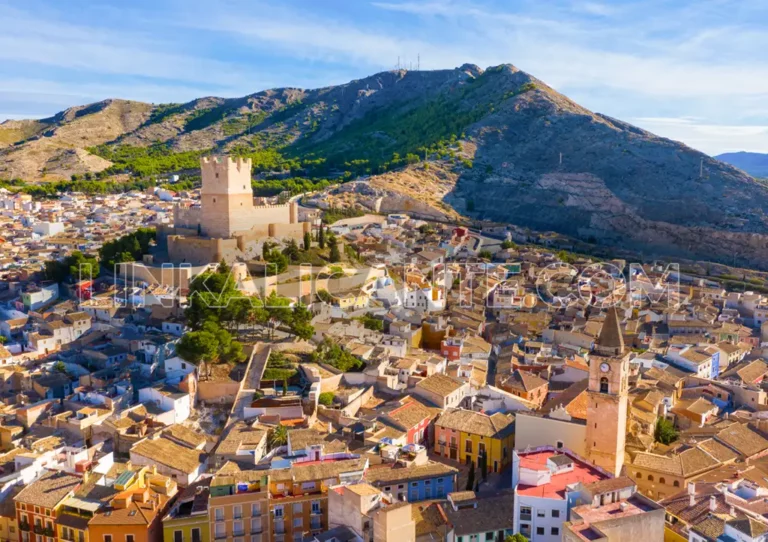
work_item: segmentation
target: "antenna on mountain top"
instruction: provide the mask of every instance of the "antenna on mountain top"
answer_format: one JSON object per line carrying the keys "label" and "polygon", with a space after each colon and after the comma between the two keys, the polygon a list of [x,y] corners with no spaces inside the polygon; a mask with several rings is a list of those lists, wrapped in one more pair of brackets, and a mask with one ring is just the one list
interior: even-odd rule
{"label": "antenna on mountain top", "polygon": [[700,163],[700,178],[703,178],[703,158],[701,158]]}

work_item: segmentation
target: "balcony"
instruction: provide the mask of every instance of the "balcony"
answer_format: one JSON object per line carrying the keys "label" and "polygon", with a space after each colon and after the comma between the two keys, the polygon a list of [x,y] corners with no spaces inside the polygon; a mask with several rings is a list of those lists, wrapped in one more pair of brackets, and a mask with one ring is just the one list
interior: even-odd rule
{"label": "balcony", "polygon": [[529,523],[532,519],[532,513],[522,513],[521,511],[520,516],[520,521],[529,521]]}

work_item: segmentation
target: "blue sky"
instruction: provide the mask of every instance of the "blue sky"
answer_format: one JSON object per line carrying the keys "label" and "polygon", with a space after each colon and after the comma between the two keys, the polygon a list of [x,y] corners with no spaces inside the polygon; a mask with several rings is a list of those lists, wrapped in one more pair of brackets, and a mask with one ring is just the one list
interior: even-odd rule
{"label": "blue sky", "polygon": [[316,87],[340,83],[394,67],[399,55],[401,64],[420,63],[422,69],[452,68],[468,61],[484,67],[512,62],[592,110],[611,115],[712,154],[734,150],[768,151],[768,56],[768,3],[763,0],[645,0],[641,1],[537,0],[349,0],[278,1],[118,0],[0,0],[0,119],[45,117],[69,106],[115,97],[156,102],[179,102],[206,95],[237,96],[279,86]]}

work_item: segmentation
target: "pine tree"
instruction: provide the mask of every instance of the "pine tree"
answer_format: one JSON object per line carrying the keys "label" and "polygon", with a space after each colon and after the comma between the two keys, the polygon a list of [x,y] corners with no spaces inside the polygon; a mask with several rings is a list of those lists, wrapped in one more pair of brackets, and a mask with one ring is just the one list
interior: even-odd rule
{"label": "pine tree", "polygon": [[325,247],[325,231],[324,226],[321,222],[320,229],[318,235],[318,244],[319,248],[324,249]]}
{"label": "pine tree", "polygon": [[472,491],[474,488],[475,470],[475,466],[474,462],[470,462],[470,470],[468,476],[466,487],[467,492],[468,491]]}
{"label": "pine tree", "polygon": [[335,236],[330,236],[328,241],[329,249],[330,247],[329,261],[332,263],[336,263],[340,261],[341,257],[340,252],[338,247],[338,243]]}
{"label": "pine tree", "polygon": [[488,471],[487,466],[487,457],[485,452],[484,450],[479,459],[480,461],[481,472],[482,476],[482,480],[485,481],[487,478]]}
{"label": "pine tree", "polygon": [[311,247],[311,235],[308,231],[304,233],[304,238],[303,242],[305,251],[309,251]]}

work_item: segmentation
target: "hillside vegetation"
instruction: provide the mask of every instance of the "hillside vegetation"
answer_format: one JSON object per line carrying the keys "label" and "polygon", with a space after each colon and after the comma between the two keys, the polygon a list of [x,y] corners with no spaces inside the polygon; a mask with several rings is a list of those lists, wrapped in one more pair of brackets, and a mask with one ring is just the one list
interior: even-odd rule
{"label": "hillside vegetation", "polygon": [[[197,175],[199,156],[215,152],[252,157],[255,191],[260,194],[312,191],[354,179],[367,179],[366,186],[354,185],[356,205],[387,212],[399,208],[430,216],[488,219],[644,250],[651,254],[680,254],[768,266],[767,209],[768,188],[741,171],[676,142],[661,138],[624,122],[586,110],[536,78],[508,64],[482,70],[471,64],[454,69],[433,71],[390,71],[324,89],[273,89],[238,98],[201,98],[185,104],[150,104],[113,100],[73,108],[41,121],[13,121],[0,125],[0,179],[20,179],[27,183],[69,180],[74,173],[78,182],[142,180],[176,172]],[[112,191],[114,182],[92,187]],[[341,191],[337,200],[350,199]]]}

